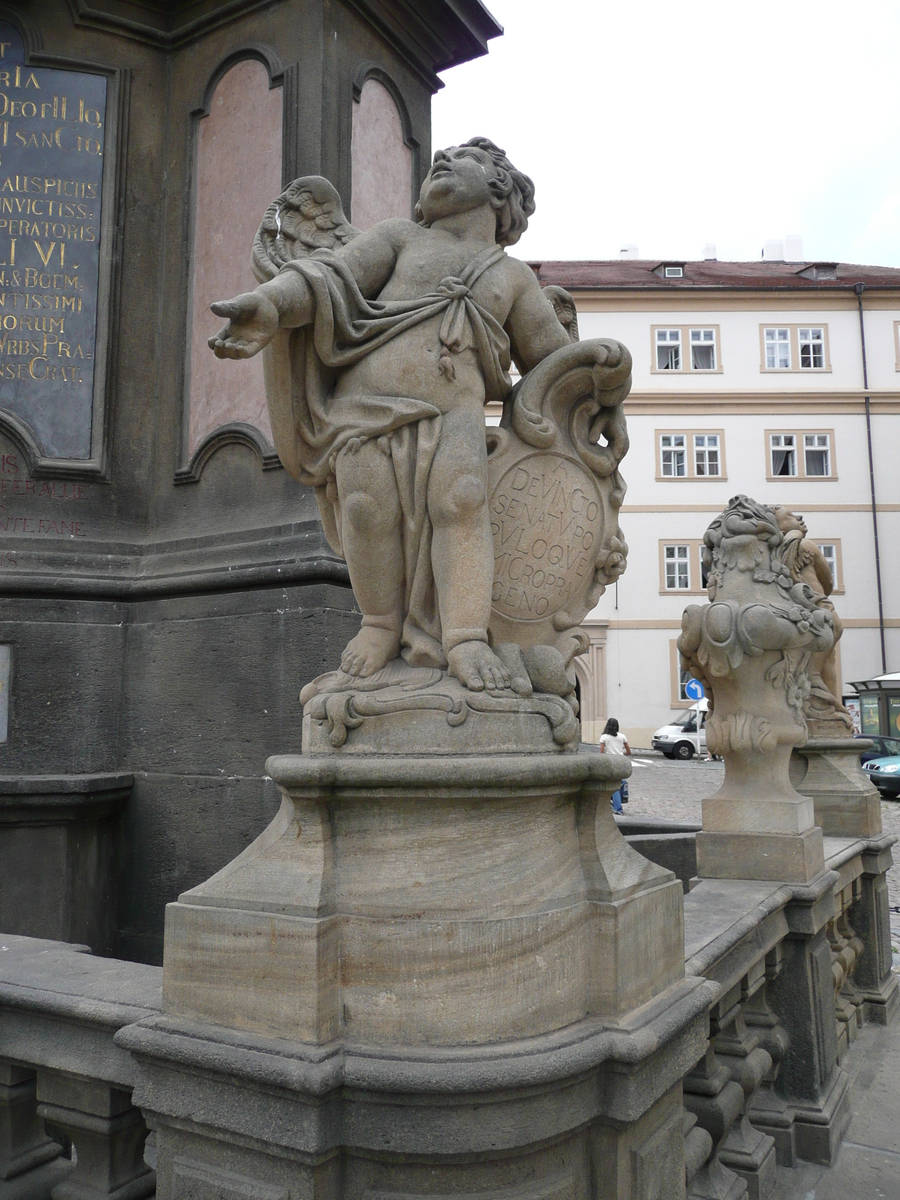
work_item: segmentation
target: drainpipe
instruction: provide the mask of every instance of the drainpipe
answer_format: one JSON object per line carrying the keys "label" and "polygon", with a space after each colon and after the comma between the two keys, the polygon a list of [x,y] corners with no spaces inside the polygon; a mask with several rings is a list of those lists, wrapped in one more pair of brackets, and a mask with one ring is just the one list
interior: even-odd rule
{"label": "drainpipe", "polygon": [[858,303],[865,402],[865,414],[867,437],[872,519],[874,541],[882,673],[887,674],[887,665],[885,645],[885,632],[878,528],[872,438],[870,404],[864,320],[863,295],[865,284],[857,283],[854,288]]}

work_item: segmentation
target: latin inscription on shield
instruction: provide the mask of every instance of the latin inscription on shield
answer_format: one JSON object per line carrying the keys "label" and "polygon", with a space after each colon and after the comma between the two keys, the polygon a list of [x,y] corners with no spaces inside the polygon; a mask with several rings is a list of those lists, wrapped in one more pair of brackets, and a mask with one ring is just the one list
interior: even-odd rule
{"label": "latin inscription on shield", "polygon": [[497,613],[516,621],[538,621],[576,604],[591,583],[602,532],[602,504],[593,478],[580,464],[556,453],[538,453],[521,458],[502,475],[491,492],[490,509],[495,559],[492,607]]}
{"label": "latin inscription on shield", "polygon": [[100,266],[100,230],[104,129],[106,118],[106,78],[100,75],[27,66],[21,39],[12,24],[0,22],[0,407],[27,422],[44,456],[79,459],[90,458]]}

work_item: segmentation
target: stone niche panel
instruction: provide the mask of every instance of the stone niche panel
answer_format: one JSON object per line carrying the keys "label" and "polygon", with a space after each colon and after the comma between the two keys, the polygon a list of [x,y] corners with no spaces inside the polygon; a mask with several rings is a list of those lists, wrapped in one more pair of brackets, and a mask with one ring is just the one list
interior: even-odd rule
{"label": "stone niche panel", "polygon": [[362,86],[358,102],[353,103],[351,150],[352,223],[363,231],[382,220],[398,217],[410,218],[412,211],[412,150],[404,141],[403,122],[395,101],[386,87],[378,80],[369,78]]}
{"label": "stone niche panel", "polygon": [[264,387],[262,356],[240,362],[216,359],[206,342],[224,323],[209,311],[210,303],[253,289],[256,285],[250,266],[250,250],[263,213],[282,188],[282,88],[271,88],[267,70],[258,60],[246,59],[230,68],[215,87],[208,114],[198,120],[192,278],[192,302],[189,377],[189,454],[193,452],[208,434],[225,423],[244,422],[256,427],[272,440]]}

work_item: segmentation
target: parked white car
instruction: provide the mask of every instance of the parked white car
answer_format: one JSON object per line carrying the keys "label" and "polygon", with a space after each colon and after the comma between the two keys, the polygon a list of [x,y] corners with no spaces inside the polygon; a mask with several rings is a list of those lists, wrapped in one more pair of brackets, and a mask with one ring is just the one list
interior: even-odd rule
{"label": "parked white car", "polygon": [[[698,751],[698,742],[696,726],[696,709],[693,707],[681,713],[672,724],[663,726],[654,733],[651,744],[653,748],[661,751],[666,757],[688,760]],[[699,739],[699,752],[705,754],[707,749],[706,743],[705,722],[708,709],[708,700],[704,698],[699,703],[700,726]]]}

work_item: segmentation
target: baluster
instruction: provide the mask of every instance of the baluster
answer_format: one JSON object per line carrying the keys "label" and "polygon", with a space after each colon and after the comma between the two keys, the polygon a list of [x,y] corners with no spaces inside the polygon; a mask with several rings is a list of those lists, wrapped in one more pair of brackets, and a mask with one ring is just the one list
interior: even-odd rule
{"label": "baluster", "polygon": [[17,1188],[26,1186],[35,1195],[61,1181],[72,1169],[71,1161],[62,1158],[62,1147],[48,1136],[37,1110],[35,1071],[0,1059],[0,1181],[17,1180]]}
{"label": "baluster", "polygon": [[720,1161],[718,1151],[744,1107],[744,1094],[742,1088],[732,1080],[728,1068],[717,1061],[711,1041],[705,1055],[683,1081],[685,1109],[697,1119],[698,1126],[710,1136],[711,1148],[706,1159],[693,1176],[687,1191],[688,1200],[742,1200],[748,1194],[746,1181]]}
{"label": "baluster", "polygon": [[37,1082],[38,1114],[64,1130],[74,1143],[77,1163],[71,1176],[53,1189],[53,1200],[140,1200],[154,1193],[156,1185],[155,1174],[144,1162],[144,1145],[148,1132],[141,1112],[131,1104],[131,1092],[98,1081],[39,1069]]}
{"label": "baluster", "polygon": [[748,1114],[757,1090],[772,1066],[772,1056],[761,1046],[759,1037],[744,1021],[743,1004],[765,985],[764,964],[761,960],[728,995],[729,1002],[739,996],[739,1003],[731,1003],[726,1011],[719,1014],[716,1007],[711,1015],[711,1030],[717,1059],[730,1070],[732,1080],[742,1088],[744,1101],[740,1116],[732,1127],[719,1152],[720,1161],[747,1181],[749,1200],[767,1200],[774,1190],[776,1183],[776,1158],[773,1138],[752,1126]]}

